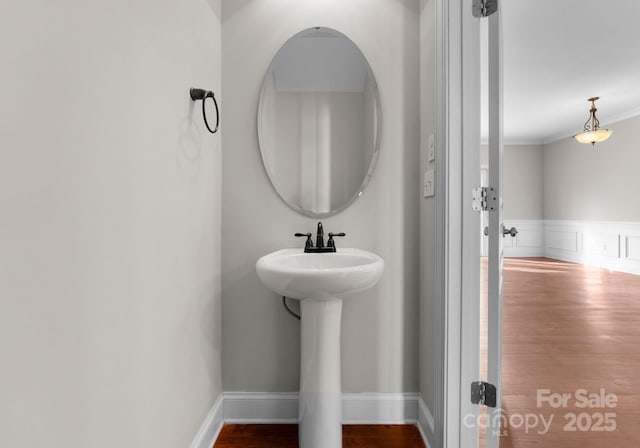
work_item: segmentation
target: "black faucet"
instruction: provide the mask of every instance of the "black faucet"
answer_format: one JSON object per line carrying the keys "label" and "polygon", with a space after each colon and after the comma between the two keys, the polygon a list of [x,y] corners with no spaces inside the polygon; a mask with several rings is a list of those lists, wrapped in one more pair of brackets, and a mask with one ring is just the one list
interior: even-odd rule
{"label": "black faucet", "polygon": [[316,241],[316,248],[323,248],[324,246],[324,236],[323,227],[321,222],[318,222],[317,226]]}
{"label": "black faucet", "polygon": [[329,233],[329,238],[326,247],[324,243],[324,233],[322,223],[318,221],[316,239],[316,247],[313,246],[312,235],[311,233],[296,233],[295,237],[306,237],[304,253],[317,253],[336,252],[334,237],[343,237],[347,235],[343,232],[337,233]]}

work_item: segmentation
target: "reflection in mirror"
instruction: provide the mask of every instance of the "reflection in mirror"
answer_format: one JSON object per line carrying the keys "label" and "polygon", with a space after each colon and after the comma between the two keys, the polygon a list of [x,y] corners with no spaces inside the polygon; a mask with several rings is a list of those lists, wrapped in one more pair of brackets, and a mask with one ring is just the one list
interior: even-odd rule
{"label": "reflection in mirror", "polygon": [[325,217],[339,212],[352,203],[363,191],[373,171],[378,154],[380,118],[380,100],[373,73],[365,57],[354,43],[344,35],[334,30],[316,27],[296,34],[279,50],[266,73],[262,88],[258,110],[258,134],[263,163],[273,186],[282,199],[293,209],[308,216]]}

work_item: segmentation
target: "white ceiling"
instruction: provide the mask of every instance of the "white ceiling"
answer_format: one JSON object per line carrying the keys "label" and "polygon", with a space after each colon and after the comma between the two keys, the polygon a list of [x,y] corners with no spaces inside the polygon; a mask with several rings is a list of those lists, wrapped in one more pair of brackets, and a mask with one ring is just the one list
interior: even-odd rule
{"label": "white ceiling", "polygon": [[537,144],[550,142],[578,133],[587,119],[590,105],[586,100],[594,95],[601,98],[597,103],[599,120],[604,125],[640,114],[640,0],[538,0],[534,1],[502,0],[504,68],[504,134],[506,144]]}

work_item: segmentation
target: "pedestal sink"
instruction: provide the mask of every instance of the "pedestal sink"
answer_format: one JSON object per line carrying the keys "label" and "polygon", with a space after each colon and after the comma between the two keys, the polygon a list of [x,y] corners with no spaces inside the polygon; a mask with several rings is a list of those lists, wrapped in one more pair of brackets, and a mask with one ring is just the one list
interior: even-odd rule
{"label": "pedestal sink", "polygon": [[301,369],[299,411],[299,440],[301,448],[340,448],[342,444],[341,422],[342,418],[340,357],[340,335],[342,300],[348,298],[350,294],[370,288],[378,282],[384,269],[384,262],[379,256],[363,250],[339,248],[336,253],[304,253],[302,249],[283,249],[264,256],[256,262],[257,275],[267,287],[280,295],[301,300]]}

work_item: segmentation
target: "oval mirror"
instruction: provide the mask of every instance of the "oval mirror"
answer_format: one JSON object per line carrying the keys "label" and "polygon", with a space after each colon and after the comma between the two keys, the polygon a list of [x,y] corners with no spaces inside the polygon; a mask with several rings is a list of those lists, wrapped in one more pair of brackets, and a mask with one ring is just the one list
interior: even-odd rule
{"label": "oval mirror", "polygon": [[291,208],[305,215],[318,218],[334,215],[344,209],[361,195],[372,174],[378,155],[381,117],[380,98],[373,73],[365,57],[356,45],[343,34],[332,29],[317,27],[300,32],[288,40],[275,56],[264,78],[258,109],[258,137],[263,163],[274,189]]}

